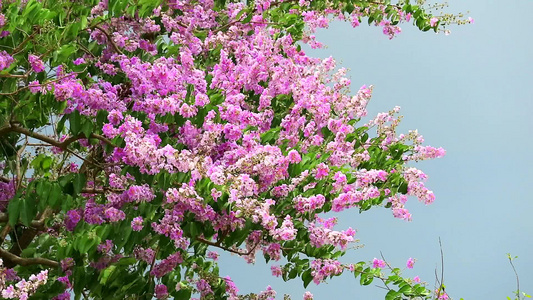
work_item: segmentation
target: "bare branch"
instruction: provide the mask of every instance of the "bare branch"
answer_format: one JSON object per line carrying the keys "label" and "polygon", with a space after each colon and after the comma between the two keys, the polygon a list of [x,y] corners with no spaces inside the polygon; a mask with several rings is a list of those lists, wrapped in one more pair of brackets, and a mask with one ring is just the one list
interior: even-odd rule
{"label": "bare branch", "polygon": [[511,265],[516,277],[517,286],[517,290],[516,292],[517,298],[521,299],[520,298],[520,286],[519,277],[516,270],[514,265],[512,261],[513,259],[510,254],[511,253],[506,254],[508,255],[509,262]]}

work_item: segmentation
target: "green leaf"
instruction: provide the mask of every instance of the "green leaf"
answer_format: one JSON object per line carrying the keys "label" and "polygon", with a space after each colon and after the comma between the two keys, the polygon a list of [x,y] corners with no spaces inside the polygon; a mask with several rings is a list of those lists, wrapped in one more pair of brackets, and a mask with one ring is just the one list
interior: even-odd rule
{"label": "green leaf", "polygon": [[29,227],[31,223],[35,217],[37,213],[35,199],[34,195],[30,194],[25,197],[25,198],[21,200],[20,207],[20,217],[21,221],[25,226]]}
{"label": "green leaf", "polygon": [[398,192],[404,194],[408,193],[407,192],[408,187],[407,183],[403,182],[402,182],[398,188]]}
{"label": "green leaf", "polygon": [[308,288],[307,287],[312,280],[313,278],[312,274],[312,270],[311,269],[307,269],[302,275],[303,284],[304,288]]}
{"label": "green leaf", "polygon": [[64,115],[57,124],[57,125],[56,129],[58,133],[62,133],[64,128],[64,125],[66,121],[68,116],[66,115]]}
{"label": "green leaf", "polygon": [[50,206],[53,208],[57,208],[58,204],[62,194],[61,192],[61,188],[57,183],[53,183],[51,186],[50,191],[47,202],[49,206]]}
{"label": "green leaf", "polygon": [[94,128],[92,122],[88,120],[85,120],[82,124],[81,129],[81,131],[87,139],[88,138],[91,136],[91,132],[92,133]]}
{"label": "green leaf", "polygon": [[69,122],[70,124],[71,133],[76,136],[77,135],[79,134],[82,128],[82,118],[79,112],[79,111],[76,110],[70,114]]}
{"label": "green leaf", "polygon": [[362,136],[361,138],[361,142],[364,143],[368,140],[369,136],[368,133],[365,132]]}
{"label": "green leaf", "polygon": [[243,24],[249,23],[252,19],[252,17],[255,15],[251,13],[246,16],[246,18],[242,21],[242,25]]}
{"label": "green leaf", "polygon": [[98,243],[98,239],[94,239],[88,236],[88,235],[84,235],[77,239],[77,247],[78,251],[82,254],[85,254]]}
{"label": "green leaf", "polygon": [[132,257],[124,257],[126,258],[122,258],[116,263],[115,264],[116,266],[129,265],[135,264],[137,261],[138,260]]}
{"label": "green leaf", "polygon": [[386,294],[385,299],[386,300],[391,300],[400,299],[401,292],[400,294],[399,292],[392,290],[391,290]]}
{"label": "green leaf", "polygon": [[413,293],[413,289],[407,284],[406,284],[400,288],[398,292],[407,296],[412,295]]}
{"label": "green leaf", "polygon": [[367,267],[361,274],[360,284],[363,285],[370,285],[373,281],[374,277],[371,271],[371,268]]}
{"label": "green leaf", "polygon": [[53,53],[53,57],[52,66],[54,67],[60,65],[60,64],[68,62],[69,57],[77,50],[75,44],[65,44],[60,48]]}
{"label": "green leaf", "polygon": [[102,272],[101,271],[99,282],[100,280],[100,284],[105,285],[106,285],[110,277],[115,271],[117,267],[114,265],[112,265],[108,267]]}
{"label": "green leaf", "polygon": [[74,192],[75,194],[79,194],[85,186],[86,182],[86,175],[82,173],[78,173],[76,174],[75,174],[72,182],[74,187]]}
{"label": "green leaf", "polygon": [[51,189],[51,184],[49,181],[45,180],[43,181],[39,181],[36,188],[37,194],[39,197],[39,208],[43,210],[46,206],[48,202],[49,196]]}
{"label": "green leaf", "polygon": [[12,227],[17,223],[20,213],[21,204],[21,200],[19,199],[20,195],[18,193],[14,198],[9,201],[8,210],[9,219],[9,223]]}
{"label": "green leaf", "polygon": [[42,170],[46,172],[49,171],[52,164],[53,160],[51,157],[47,156],[43,158],[40,164]]}
{"label": "green leaf", "polygon": [[186,300],[190,299],[191,295],[192,294],[190,289],[186,289],[182,288],[173,295],[175,295],[174,299],[181,300]]}

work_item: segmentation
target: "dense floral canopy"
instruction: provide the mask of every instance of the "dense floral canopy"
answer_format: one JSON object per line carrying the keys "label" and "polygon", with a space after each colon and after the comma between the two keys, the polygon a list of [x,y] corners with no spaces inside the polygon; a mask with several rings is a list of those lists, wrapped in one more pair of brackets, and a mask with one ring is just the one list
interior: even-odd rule
{"label": "dense floral canopy", "polygon": [[[352,95],[345,68],[337,69],[334,58],[320,59],[307,56],[300,46],[322,47],[312,34],[336,18],[358,27],[362,21],[382,27],[390,39],[401,32],[399,23],[412,23],[423,31],[439,31],[447,24],[464,22],[451,15],[432,16],[427,7],[403,1],[273,1],[231,2],[223,0],[177,1],[146,0],[2,1],[0,23],[0,224],[0,257],[3,261],[1,286],[3,298],[68,299],[72,297],[90,299],[187,299],[194,297],[205,299],[265,299],[276,295],[270,287],[257,295],[241,295],[228,274],[219,274],[217,251],[228,252],[252,263],[260,257],[273,262],[272,273],[286,280],[300,277],[305,286],[351,271],[364,286],[376,278],[388,283],[390,300],[417,296],[430,298],[430,291],[415,279],[403,278],[398,270],[377,259],[371,262],[349,263],[338,261],[354,243],[356,231],[351,228],[335,229],[336,218],[324,218],[324,213],[354,209],[361,212],[377,206],[389,208],[395,218],[412,219],[405,205],[409,195],[428,205],[435,200],[433,193],[424,186],[425,174],[407,163],[444,156],[444,149],[421,145],[425,140],[415,131],[397,135],[399,107],[363,121],[373,86],[363,86]],[[445,294],[438,290],[435,296],[443,298]]]}

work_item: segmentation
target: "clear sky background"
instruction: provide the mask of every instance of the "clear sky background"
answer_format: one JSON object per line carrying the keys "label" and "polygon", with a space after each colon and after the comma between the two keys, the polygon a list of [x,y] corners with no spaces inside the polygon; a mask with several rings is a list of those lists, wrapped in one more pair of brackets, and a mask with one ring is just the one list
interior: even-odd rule
{"label": "clear sky background", "polygon": [[[342,214],[337,229],[351,226],[358,230],[357,236],[366,247],[348,252],[345,261],[370,261],[382,253],[393,266],[404,267],[408,257],[417,258],[416,267],[403,273],[408,276],[418,275],[433,287],[436,267],[440,271],[439,236],[442,240],[444,256],[444,280],[448,293],[457,300],[504,299],[516,289],[516,279],[506,256],[508,252],[519,257],[515,262],[522,290],[533,294],[533,174],[533,31],[533,0],[468,0],[450,0],[449,12],[467,12],[475,19],[475,24],[451,27],[451,35],[418,32],[412,25],[404,25],[402,34],[390,41],[378,27],[361,26],[355,29],[344,23],[334,23],[317,34],[318,40],[326,44],[329,48],[307,53],[320,57],[334,56],[342,67],[349,68],[354,92],[363,84],[374,84],[374,94],[369,106],[369,117],[398,105],[404,117],[400,130],[418,129],[428,145],[445,147],[447,155],[441,159],[414,164],[429,175],[427,186],[435,192],[437,200],[428,207],[412,198],[407,205],[413,215],[413,222],[407,222],[393,218],[390,210],[375,208],[360,215],[355,209]],[[246,265],[241,258],[224,256],[220,260],[221,273],[232,276],[242,292],[260,291],[270,284],[278,293],[278,299],[283,299],[283,293],[290,293],[294,299],[301,299],[304,290],[300,279],[286,282],[271,276],[261,257],[255,266]],[[311,283],[308,288],[318,299],[384,299],[385,291],[373,285],[364,288],[349,273],[318,286]]]}

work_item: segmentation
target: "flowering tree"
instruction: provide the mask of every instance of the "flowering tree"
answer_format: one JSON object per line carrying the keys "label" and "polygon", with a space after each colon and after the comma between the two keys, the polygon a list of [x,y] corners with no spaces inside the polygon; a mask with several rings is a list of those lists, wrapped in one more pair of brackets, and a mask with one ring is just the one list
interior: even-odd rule
{"label": "flowering tree", "polygon": [[[394,217],[410,221],[411,215],[404,206],[410,195],[429,205],[435,195],[423,185],[427,175],[407,163],[444,156],[445,150],[422,145],[423,139],[415,130],[405,134],[396,134],[399,107],[362,122],[373,87],[364,86],[351,96],[345,69],[337,69],[333,58],[321,60],[305,55],[300,45],[321,46],[312,33],[318,28],[325,28],[333,17],[350,23],[356,28],[362,21],[379,26],[390,39],[400,32],[399,22],[412,23],[422,31],[439,31],[449,24],[467,22],[450,15],[433,16],[422,1],[351,0],[331,1],[250,1],[202,0],[180,1],[145,0],[3,1],[0,16],[0,223],[1,293],[4,298],[67,299],[71,297],[90,299],[190,299],[264,299],[276,296],[270,287],[258,294],[240,295],[234,282],[217,268],[218,251],[238,255],[251,264],[260,256],[272,262],[272,274],[287,280],[299,277],[306,286],[350,271],[363,286],[380,279],[390,289],[386,299],[448,297],[440,288],[433,293],[416,279],[403,278],[399,270],[378,259],[368,262],[341,262],[342,257],[355,241],[354,228],[335,229],[336,218],[324,218],[322,214],[350,209],[365,211],[378,206],[390,209]],[[406,267],[414,266],[411,258]]]}

